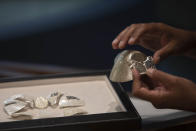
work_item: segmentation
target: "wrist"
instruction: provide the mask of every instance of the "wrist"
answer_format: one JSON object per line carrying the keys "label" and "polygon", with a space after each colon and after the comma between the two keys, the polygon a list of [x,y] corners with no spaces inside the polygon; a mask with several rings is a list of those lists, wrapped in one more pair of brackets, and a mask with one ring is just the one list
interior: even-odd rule
{"label": "wrist", "polygon": [[190,47],[192,47],[196,48],[196,32],[190,31]]}
{"label": "wrist", "polygon": [[184,110],[186,110],[196,112],[196,87],[195,83],[193,87],[190,87],[193,89],[189,90],[190,92],[190,93],[187,97],[187,109]]}
{"label": "wrist", "polygon": [[187,45],[187,51],[183,54],[186,56],[196,59],[196,32],[190,31],[189,30],[188,36],[189,34],[189,38],[187,39],[189,39]]}

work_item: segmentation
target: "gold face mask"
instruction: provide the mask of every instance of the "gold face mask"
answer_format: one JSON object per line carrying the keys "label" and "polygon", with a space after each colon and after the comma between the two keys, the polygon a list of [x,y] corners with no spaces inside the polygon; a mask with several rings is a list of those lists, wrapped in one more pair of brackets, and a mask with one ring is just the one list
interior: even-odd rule
{"label": "gold face mask", "polygon": [[132,80],[133,80],[132,72],[131,69],[133,68],[137,69],[137,71],[141,74],[145,74],[147,69],[151,68],[155,68],[155,64],[154,66],[152,58],[151,56],[147,56],[141,52],[140,51],[130,50],[125,50],[123,51],[117,55],[114,61],[114,65],[110,74],[110,80],[114,82],[126,82]]}

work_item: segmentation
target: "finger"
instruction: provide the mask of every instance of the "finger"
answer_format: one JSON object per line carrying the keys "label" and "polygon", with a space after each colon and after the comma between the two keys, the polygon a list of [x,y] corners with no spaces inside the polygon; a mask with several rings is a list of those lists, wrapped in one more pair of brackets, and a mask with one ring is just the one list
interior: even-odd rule
{"label": "finger", "polygon": [[121,38],[124,34],[129,28],[130,27],[126,27],[113,41],[112,44],[113,49],[118,49],[119,47],[119,43],[121,39]]}
{"label": "finger", "polygon": [[155,51],[159,49],[161,45],[160,44],[156,44],[160,42],[160,35],[158,35],[154,33],[146,33],[142,35],[142,39],[139,39],[139,40],[138,44],[147,49],[152,50],[150,51]]}
{"label": "finger", "polygon": [[130,38],[128,42],[128,44],[132,45],[138,42],[140,40],[138,39],[142,39],[141,36],[143,35],[144,31],[143,30],[145,29],[139,29],[135,31]]}
{"label": "finger", "polygon": [[166,46],[165,46],[157,51],[155,53],[153,57],[153,61],[156,65],[158,63],[169,56],[170,55],[172,54],[172,50],[173,50],[175,44],[174,41],[169,42]]}
{"label": "finger", "polygon": [[125,35],[123,35],[119,44],[119,48],[121,49],[125,48],[126,44],[128,44],[128,41],[132,34],[134,34],[134,31],[137,30],[137,26],[134,24],[132,25],[131,25],[129,29],[128,29],[126,33],[123,34]]}
{"label": "finger", "polygon": [[142,76],[141,74],[140,80],[141,80],[143,85],[147,87],[147,88],[151,90],[156,88],[156,84],[157,86],[156,82],[151,79],[148,75],[144,74]]}
{"label": "finger", "polygon": [[160,100],[162,96],[163,95],[159,95],[161,94],[159,90],[149,90],[148,88],[142,87],[138,89],[133,95],[141,99],[142,99],[152,102],[153,104],[155,100]]}
{"label": "finger", "polygon": [[159,82],[161,82],[162,85],[167,85],[165,86],[173,84],[175,81],[177,77],[161,71],[154,69],[148,69],[147,71],[147,75],[153,80]]}
{"label": "finger", "polygon": [[138,90],[140,89],[142,84],[140,80],[140,75],[136,69],[132,69],[133,79],[132,89],[132,93],[133,95],[137,95]]}
{"label": "finger", "polygon": [[160,91],[162,90],[149,90],[149,88],[145,87],[142,86],[142,82],[140,80],[140,76],[136,69],[132,70],[132,72],[134,77],[133,78],[134,82],[133,80],[132,92],[133,96],[135,96],[142,99],[149,101],[153,103],[157,103],[156,102],[155,100],[159,100],[157,101],[161,100],[164,95],[165,94]]}
{"label": "finger", "polygon": [[156,23],[155,25],[153,24],[139,24],[136,26],[138,26],[136,31],[135,29],[135,31],[130,38],[128,42],[128,44],[132,45],[133,44],[138,43],[139,45],[138,41],[139,42],[141,38],[142,40],[142,37],[145,33],[149,31],[153,31],[156,26],[155,27]]}
{"label": "finger", "polygon": [[134,68],[133,70],[132,68],[133,80],[133,88],[139,88],[141,85],[140,79],[140,75],[138,71]]}

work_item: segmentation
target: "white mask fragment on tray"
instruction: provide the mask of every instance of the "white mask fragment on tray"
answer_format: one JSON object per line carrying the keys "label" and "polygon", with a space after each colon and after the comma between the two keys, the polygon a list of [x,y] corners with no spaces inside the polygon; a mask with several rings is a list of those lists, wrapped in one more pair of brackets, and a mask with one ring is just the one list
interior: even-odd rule
{"label": "white mask fragment on tray", "polygon": [[35,107],[39,109],[43,109],[48,107],[48,100],[46,98],[42,97],[38,97],[34,100],[35,102]]}
{"label": "white mask fragment on tray", "polygon": [[14,114],[15,113],[16,113],[23,110],[23,108],[24,110],[26,106],[27,108],[27,103],[20,101],[18,101],[18,102],[4,106],[4,110],[8,115],[13,116]]}
{"label": "white mask fragment on tray", "polygon": [[26,112],[20,111],[19,112],[13,113],[11,117],[18,120],[28,120],[33,119],[33,114],[28,112],[27,110],[27,112],[25,111]]}
{"label": "white mask fragment on tray", "polygon": [[55,93],[51,93],[48,97],[49,98],[47,98],[50,105],[50,106],[54,107],[57,106],[61,97],[62,95],[63,97],[63,93],[57,92],[53,92]]}
{"label": "white mask fragment on tray", "polygon": [[132,72],[131,70],[132,68],[136,68],[140,74],[145,74],[147,69],[151,68],[155,68],[155,66],[154,64],[151,56],[147,56],[141,52],[140,51],[130,50],[124,50],[123,52],[119,53],[116,57],[114,61],[114,65],[110,74],[110,80],[114,82],[126,82],[132,80],[133,80]]}
{"label": "white mask fragment on tray", "polygon": [[83,115],[88,114],[88,112],[80,108],[65,108],[63,110],[64,112],[64,116],[70,116],[79,115]]}
{"label": "white mask fragment on tray", "polygon": [[86,103],[82,100],[81,100],[78,98],[74,96],[62,96],[59,102],[59,107],[62,108],[69,107],[73,107],[84,106],[85,104]]}
{"label": "white mask fragment on tray", "polygon": [[28,96],[26,96],[22,94],[17,94],[12,96],[11,97],[4,101],[4,105],[7,105],[17,103],[19,101],[20,101],[24,102],[28,104],[27,106],[31,107],[32,109],[34,106],[33,98],[32,98]]}

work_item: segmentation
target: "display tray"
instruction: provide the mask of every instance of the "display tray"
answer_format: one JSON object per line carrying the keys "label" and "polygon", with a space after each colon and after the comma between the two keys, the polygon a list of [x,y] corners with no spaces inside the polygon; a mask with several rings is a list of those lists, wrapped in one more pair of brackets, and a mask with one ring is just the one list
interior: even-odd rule
{"label": "display tray", "polygon": [[[108,76],[109,72],[107,70],[102,72],[96,72],[77,74],[68,74],[54,75],[38,77],[25,78],[11,79],[5,79],[0,81],[0,130],[29,130],[48,129],[75,129],[114,129],[140,129],[140,117],[131,102],[129,98],[119,83],[114,83],[109,80]],[[57,91],[62,92],[65,94],[75,96],[85,101],[85,106],[80,107],[89,113],[84,115],[70,116],[63,116],[63,110],[58,107],[54,108],[49,107],[45,109],[34,109],[30,111],[33,115],[33,119],[29,120],[21,120],[10,118],[5,112],[3,108],[3,101],[9,97],[16,94],[23,94],[36,97],[42,96],[47,97],[51,93]]]}

